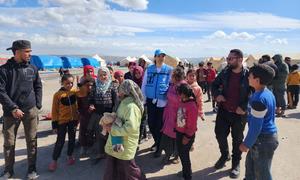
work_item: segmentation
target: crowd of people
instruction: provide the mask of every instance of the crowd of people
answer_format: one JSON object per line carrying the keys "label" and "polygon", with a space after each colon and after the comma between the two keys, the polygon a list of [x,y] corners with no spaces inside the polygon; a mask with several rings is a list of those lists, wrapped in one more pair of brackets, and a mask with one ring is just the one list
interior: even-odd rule
{"label": "crowd of people", "polygon": [[[247,152],[245,180],[259,179],[258,180],[272,179],[271,166],[273,155],[278,145],[277,128],[275,124],[275,115],[283,117],[286,108],[296,109],[299,98],[300,75],[297,65],[288,66],[288,57],[283,62],[283,57],[278,54],[271,58],[267,55],[262,56],[258,63],[249,69],[243,66],[243,52],[238,49],[231,50],[227,58],[227,67],[218,72],[213,68],[211,63],[205,64],[201,62],[198,69],[190,68],[186,70],[183,65],[173,68],[164,63],[166,53],[159,49],[154,52],[154,63],[148,66],[145,60],[139,59],[138,63],[132,62],[128,64],[128,72],[124,74],[121,70],[114,71],[113,67],[100,67],[96,75],[93,66],[84,66],[82,77],[76,78],[68,72],[61,74],[61,88],[53,95],[52,112],[52,128],[57,137],[48,169],[53,173],[58,167],[58,160],[65,142],[66,133],[68,136],[67,165],[74,165],[76,160],[73,154],[76,143],[76,130],[79,124],[80,157],[92,156],[94,165],[104,158],[106,162],[103,180],[116,180],[131,179],[142,180],[147,178],[135,161],[135,157],[139,145],[151,135],[155,143],[150,148],[154,158],[159,158],[164,154],[161,162],[165,165],[181,163],[183,169],[177,174],[186,180],[192,179],[192,167],[189,153],[194,150],[193,144],[196,137],[198,118],[205,122],[205,111],[203,102],[212,102],[212,109],[216,114],[215,133],[221,156],[214,165],[217,170],[224,167],[227,161],[231,161],[230,178],[236,178],[240,177],[240,164],[242,152]],[[42,95],[42,85],[37,68],[29,63],[31,50],[31,42],[24,40],[18,40],[8,49],[13,51],[14,56],[7,63],[0,67],[0,102],[3,106],[4,116],[4,123],[3,127],[5,168],[0,177],[9,178],[14,176],[15,146],[17,131],[21,121],[24,125],[28,156],[28,179],[38,179],[37,168],[36,170],[38,109],[41,109]],[[230,132],[232,137],[232,155],[230,155],[227,138]],[[245,138],[243,133],[247,121],[249,129]],[[109,123],[99,123],[106,118],[114,119]],[[284,100],[287,84],[288,106]],[[204,94],[209,98],[204,101]]]}

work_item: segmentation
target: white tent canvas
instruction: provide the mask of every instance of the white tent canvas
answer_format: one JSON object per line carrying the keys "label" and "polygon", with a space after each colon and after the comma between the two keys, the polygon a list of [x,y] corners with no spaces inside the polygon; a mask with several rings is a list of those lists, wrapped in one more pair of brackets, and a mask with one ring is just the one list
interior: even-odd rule
{"label": "white tent canvas", "polygon": [[140,56],[139,59],[141,58],[145,60],[148,65],[153,63],[147,56],[143,54],[143,55]]}
{"label": "white tent canvas", "polygon": [[92,57],[95,58],[99,63],[101,68],[102,67],[107,66],[106,61],[97,54]]}

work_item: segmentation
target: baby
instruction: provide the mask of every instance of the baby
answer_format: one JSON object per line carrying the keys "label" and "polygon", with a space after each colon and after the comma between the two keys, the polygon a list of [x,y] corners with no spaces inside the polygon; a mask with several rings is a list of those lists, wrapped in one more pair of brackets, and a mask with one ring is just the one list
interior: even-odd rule
{"label": "baby", "polygon": [[[115,124],[119,127],[121,127],[123,123],[122,124],[122,120],[117,117],[116,113],[112,112],[114,113],[104,113],[104,114],[100,120],[100,122],[99,122],[101,126],[110,125],[114,123]],[[123,142],[123,138],[120,136],[111,136],[112,147],[114,152],[123,152],[124,150]],[[101,133],[105,136],[107,133],[106,129],[103,129]]]}

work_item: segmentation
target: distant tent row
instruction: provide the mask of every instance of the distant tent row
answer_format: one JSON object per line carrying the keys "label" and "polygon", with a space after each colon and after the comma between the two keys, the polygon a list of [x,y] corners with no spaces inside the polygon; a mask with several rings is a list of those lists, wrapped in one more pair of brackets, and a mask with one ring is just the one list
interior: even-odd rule
{"label": "distant tent row", "polygon": [[57,69],[61,67],[64,68],[78,68],[82,67],[86,65],[90,65],[96,68],[97,68],[101,65],[100,64],[97,59],[90,57],[86,57],[82,58],[78,57],[66,56],[59,57],[59,56],[37,55],[32,55],[30,63],[34,65],[40,70],[49,69]]}

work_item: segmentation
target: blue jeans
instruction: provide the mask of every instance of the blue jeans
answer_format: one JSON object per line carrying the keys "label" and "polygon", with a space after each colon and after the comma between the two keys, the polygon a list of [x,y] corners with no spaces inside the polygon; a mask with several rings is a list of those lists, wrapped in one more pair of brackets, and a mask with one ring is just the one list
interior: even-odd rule
{"label": "blue jeans", "polygon": [[278,146],[278,139],[277,134],[271,134],[269,135],[261,135],[257,138],[256,142],[249,151],[246,158],[246,175],[245,179],[248,180],[272,180],[271,169],[271,165],[274,153],[274,152]]}

